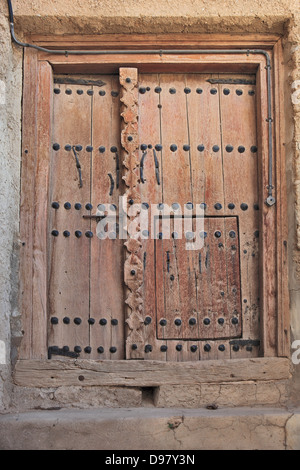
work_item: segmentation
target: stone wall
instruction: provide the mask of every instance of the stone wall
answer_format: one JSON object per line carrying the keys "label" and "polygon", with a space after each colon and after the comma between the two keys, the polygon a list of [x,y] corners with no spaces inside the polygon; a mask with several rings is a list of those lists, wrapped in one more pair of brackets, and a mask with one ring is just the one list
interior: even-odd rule
{"label": "stone wall", "polygon": [[[137,2],[133,0],[70,0],[46,2],[41,0],[13,0],[16,36],[22,40],[27,34],[60,34],[159,33],[280,33],[284,39],[286,147],[287,162],[289,241],[289,280],[292,341],[300,338],[300,68],[300,6],[296,0],[244,0],[221,0],[217,1],[199,0],[159,0]],[[177,387],[152,390],[113,388],[100,389],[75,387],[71,389],[27,389],[12,386],[10,365],[14,363],[21,334],[20,317],[18,309],[18,239],[21,145],[22,49],[11,44],[6,2],[0,2],[0,45],[1,49],[0,72],[0,146],[1,158],[0,185],[0,345],[0,410],[5,412],[64,407],[122,407],[157,406],[206,407],[213,403],[219,407],[242,406],[300,406],[300,365],[295,366],[291,383],[243,383],[238,387],[228,384],[211,386],[203,384],[189,389]]]}

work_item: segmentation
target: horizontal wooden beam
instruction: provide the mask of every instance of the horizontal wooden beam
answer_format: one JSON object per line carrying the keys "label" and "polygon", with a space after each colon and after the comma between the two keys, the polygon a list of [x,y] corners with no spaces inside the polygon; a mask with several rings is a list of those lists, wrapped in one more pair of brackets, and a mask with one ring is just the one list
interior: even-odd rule
{"label": "horizontal wooden beam", "polygon": [[289,358],[264,358],[221,360],[211,360],[199,362],[172,363],[156,361],[113,361],[109,360],[103,361],[93,361],[80,359],[62,359],[55,360],[19,360],[16,364],[14,375],[14,383],[20,386],[35,387],[82,386],[113,386],[150,387],[164,385],[187,385],[205,383],[237,382],[250,380],[259,381],[264,381],[289,379],[291,375]]}

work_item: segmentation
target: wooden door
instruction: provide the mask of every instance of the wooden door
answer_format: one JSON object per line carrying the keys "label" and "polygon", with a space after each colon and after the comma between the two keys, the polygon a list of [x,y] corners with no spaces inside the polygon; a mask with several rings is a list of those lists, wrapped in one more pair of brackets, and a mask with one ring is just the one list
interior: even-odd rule
{"label": "wooden door", "polygon": [[[49,265],[49,340],[50,354],[76,355],[97,359],[146,359],[181,361],[258,356],[259,352],[259,297],[258,154],[256,132],[256,88],[254,75],[172,74],[139,74],[137,69],[123,68],[118,76],[85,77],[83,81],[72,84],[65,78],[54,85],[53,152],[51,158],[49,233],[50,252]],[[101,219],[95,215],[104,205],[107,211],[116,211],[116,230],[102,240],[97,237],[96,226]],[[137,222],[135,236],[124,241],[117,233],[120,211],[119,196],[125,196],[128,223]],[[200,242],[201,248],[187,249],[187,242]],[[146,230],[140,223],[141,214],[148,223]]]}

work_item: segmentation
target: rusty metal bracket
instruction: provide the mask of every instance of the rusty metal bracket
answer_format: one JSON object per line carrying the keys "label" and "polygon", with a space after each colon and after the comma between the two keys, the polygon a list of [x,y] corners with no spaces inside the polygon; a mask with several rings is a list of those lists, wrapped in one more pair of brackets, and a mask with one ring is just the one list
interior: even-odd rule
{"label": "rusty metal bracket", "polygon": [[81,189],[82,185],[82,176],[81,167],[78,156],[75,149],[75,146],[72,146],[72,149],[75,157],[77,170],[78,170],[79,180],[79,186]]}

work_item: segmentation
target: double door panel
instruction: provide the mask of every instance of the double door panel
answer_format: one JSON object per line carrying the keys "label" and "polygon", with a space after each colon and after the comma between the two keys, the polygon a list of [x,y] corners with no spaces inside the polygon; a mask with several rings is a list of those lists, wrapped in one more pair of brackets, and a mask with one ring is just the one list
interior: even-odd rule
{"label": "double door panel", "polygon": [[[74,355],[94,359],[146,359],[184,361],[220,358],[254,356],[259,354],[258,243],[258,152],[256,138],[256,114],[255,77],[202,74],[139,74],[137,95],[138,133],[137,151],[139,163],[136,170],[142,213],[148,220],[148,229],[140,232],[141,248],[138,255],[143,267],[142,282],[139,292],[141,300],[140,311],[143,321],[138,331],[143,340],[137,353],[130,341],[127,325],[126,290],[124,283],[125,241],[120,235],[120,197],[127,191],[122,176],[127,175],[123,163],[125,156],[121,142],[123,99],[124,92],[117,76],[99,76],[80,78],[56,77],[53,92],[53,147],[51,157],[49,231],[49,328],[48,333],[50,354]],[[97,225],[102,219],[95,217],[104,206],[117,214],[104,239],[97,237]],[[195,242],[195,249],[186,249],[190,241]]]}

